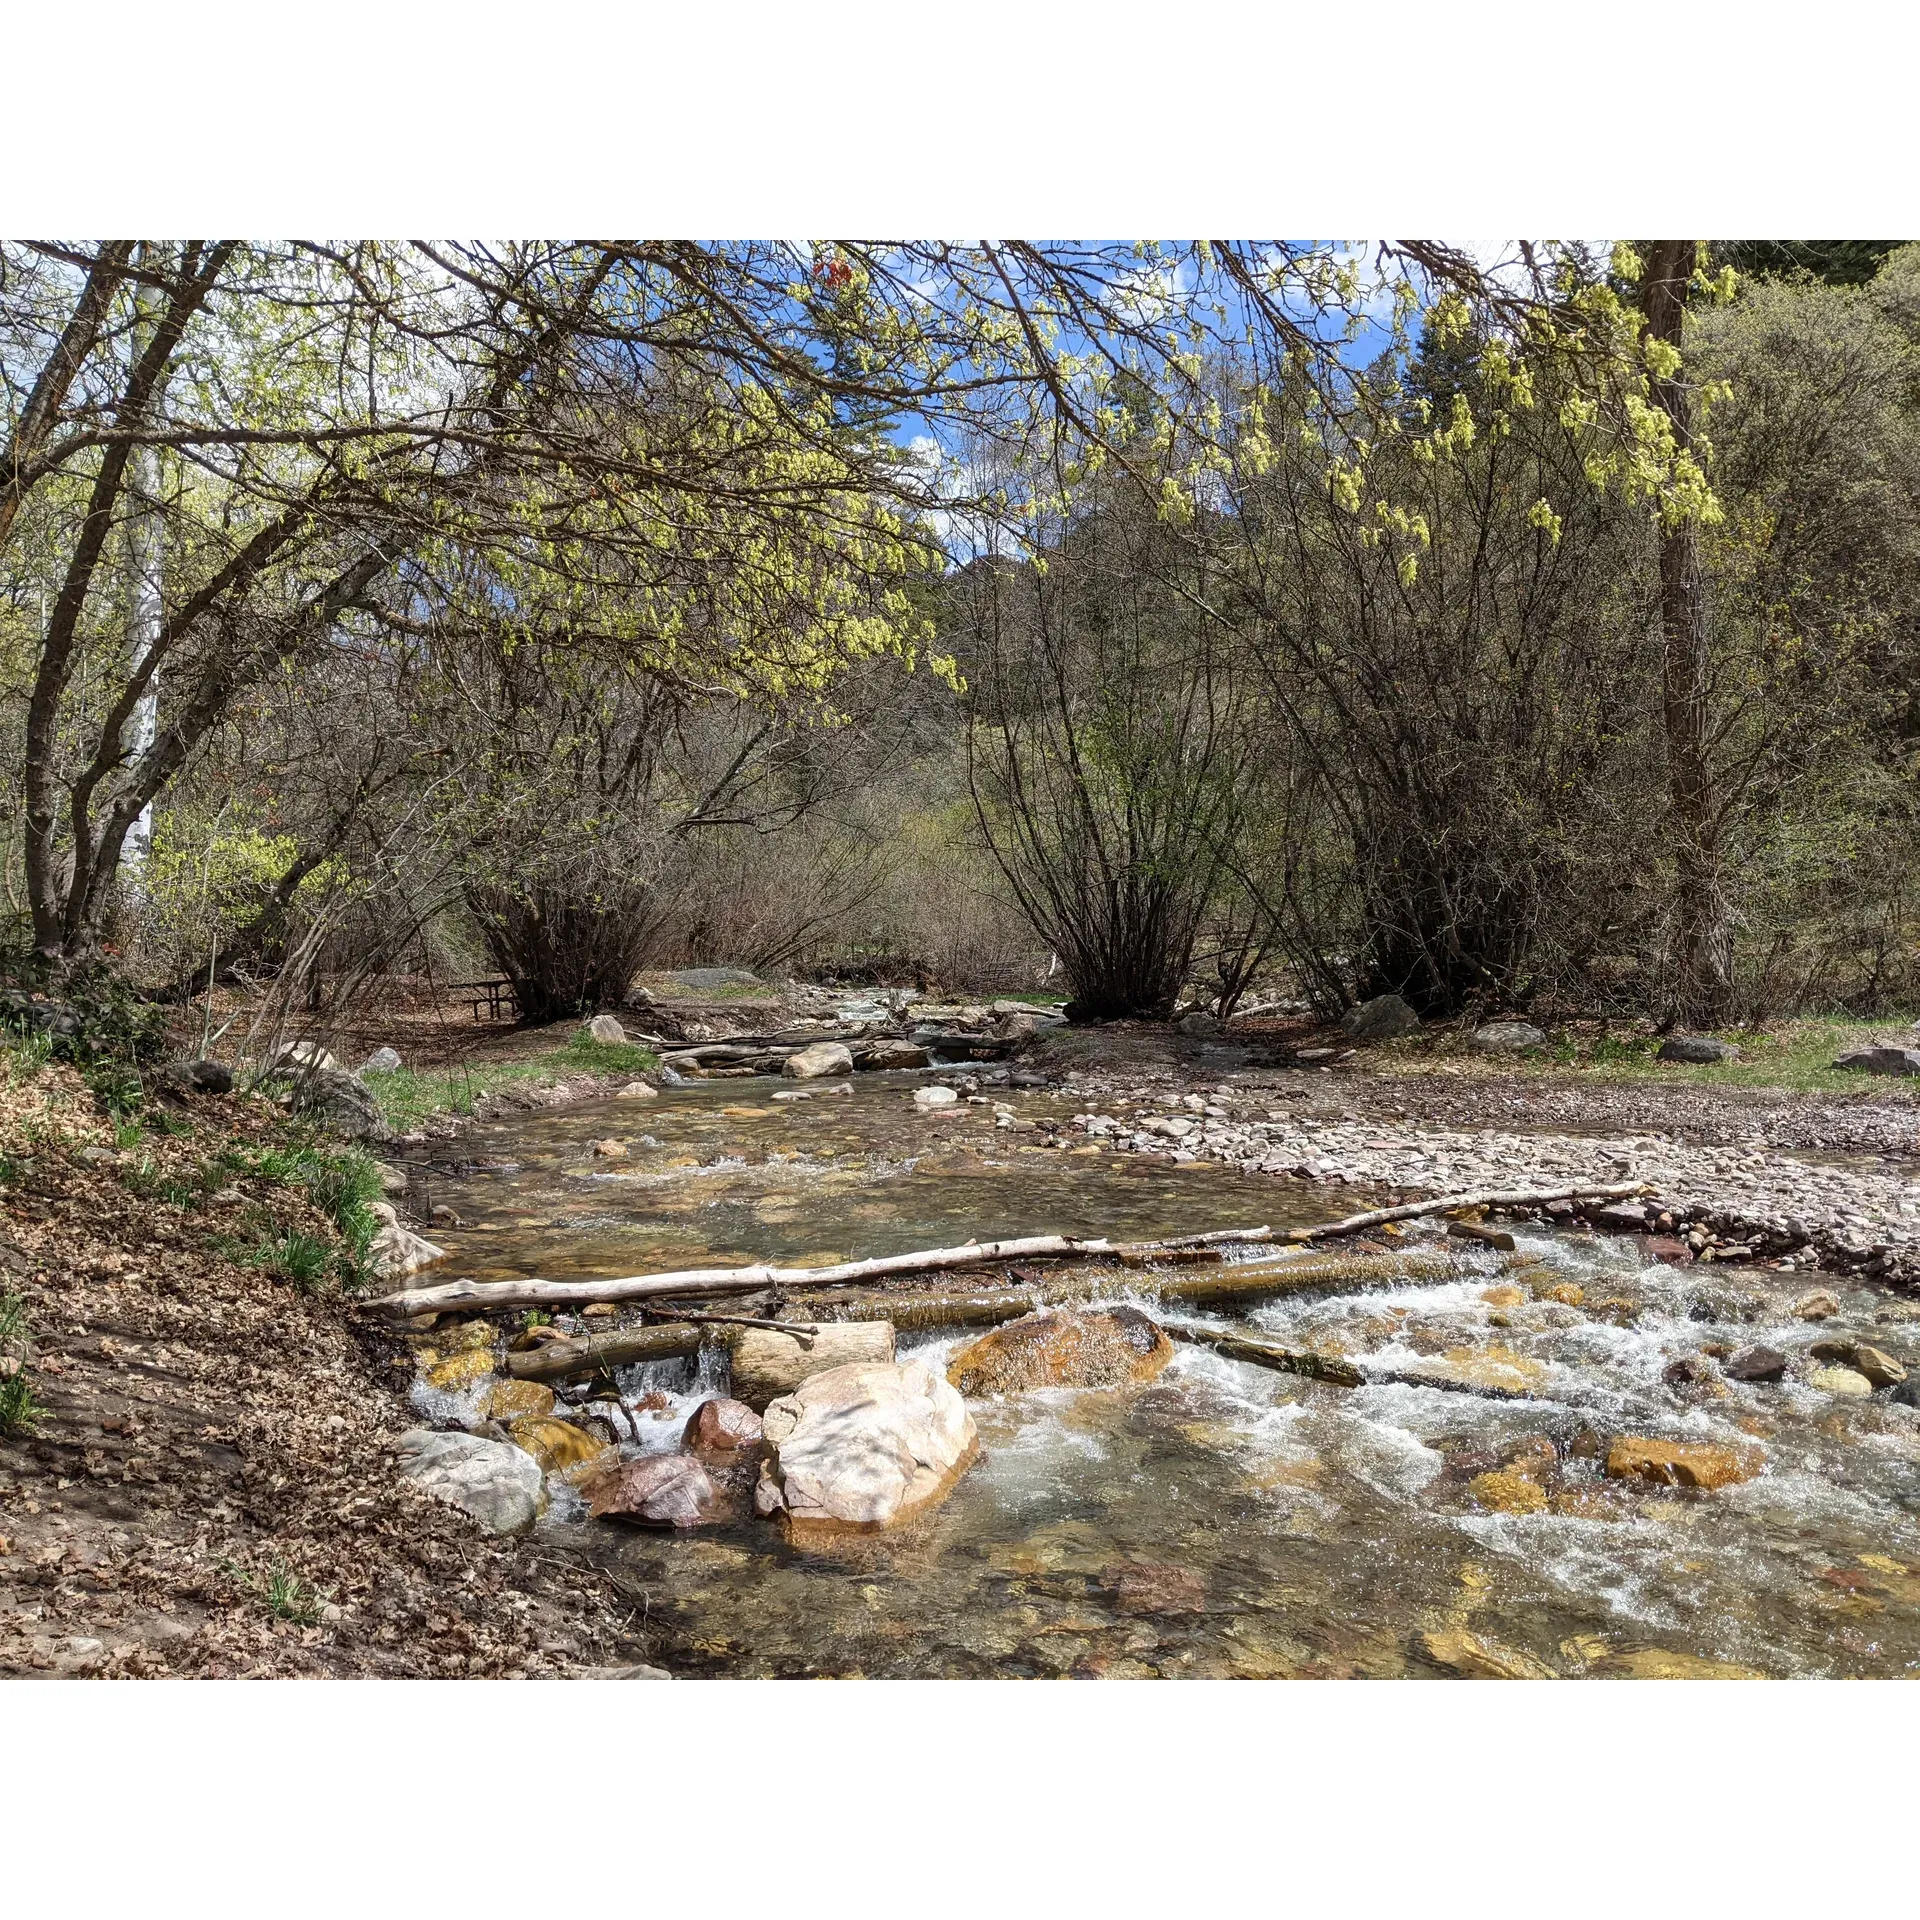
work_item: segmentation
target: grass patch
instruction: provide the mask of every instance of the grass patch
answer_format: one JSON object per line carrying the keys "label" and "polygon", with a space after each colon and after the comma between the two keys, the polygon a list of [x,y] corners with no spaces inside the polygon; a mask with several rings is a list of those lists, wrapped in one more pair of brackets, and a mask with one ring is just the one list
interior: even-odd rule
{"label": "grass patch", "polygon": [[[378,1170],[371,1158],[356,1149],[330,1150],[314,1144],[298,1143],[287,1147],[227,1148],[214,1167],[278,1185],[303,1189],[332,1222],[344,1242],[339,1261],[343,1285],[351,1290],[366,1284],[369,1247],[379,1227],[370,1207],[383,1193]],[[310,1235],[289,1231],[261,1244],[250,1257],[277,1276],[311,1291],[335,1262],[332,1250]],[[318,1247],[323,1258],[315,1271],[309,1249]]]}
{"label": "grass patch", "polygon": [[[1871,1021],[1831,1017],[1784,1022],[1759,1032],[1736,1028],[1717,1029],[1710,1037],[1726,1040],[1742,1050],[1737,1061],[1702,1065],[1657,1060],[1660,1037],[1647,1032],[1561,1032],[1535,1053],[1488,1064],[1490,1072],[1572,1071],[1584,1079],[1623,1085],[1647,1084],[1743,1087],[1840,1095],[1869,1093],[1878,1099],[1920,1100],[1920,1081],[1883,1078],[1832,1066],[1841,1053],[1875,1044],[1920,1045],[1905,1020]],[[1405,1059],[1458,1060],[1460,1043],[1450,1037],[1437,1049],[1408,1049]]]}
{"label": "grass patch", "polygon": [[24,1302],[13,1291],[0,1292],[0,1438],[32,1432],[42,1411],[28,1379],[26,1370],[30,1349]]}
{"label": "grass patch", "polygon": [[583,1029],[554,1056],[556,1063],[608,1075],[636,1075],[658,1068],[658,1058],[652,1051],[631,1043],[613,1043],[596,1041]]}
{"label": "grass patch", "polygon": [[324,1282],[334,1266],[333,1250],[325,1241],[296,1229],[287,1229],[259,1243],[248,1256],[251,1263],[260,1267],[272,1277],[292,1285],[301,1292],[316,1292]]}
{"label": "grass patch", "polygon": [[[122,1182],[131,1193],[144,1200],[155,1201],[185,1210],[197,1205],[203,1194],[202,1182],[175,1177],[157,1165],[150,1154],[143,1154],[139,1160],[124,1167],[121,1173]],[[116,1125],[116,1143],[123,1145],[136,1144],[139,1137],[139,1128],[132,1128],[133,1141],[118,1140],[122,1129]]]}
{"label": "grass patch", "polygon": [[263,1574],[244,1569],[231,1561],[222,1561],[222,1568],[246,1592],[262,1604],[273,1617],[302,1627],[321,1624],[335,1589],[321,1589],[300,1577],[282,1563],[277,1561]]}
{"label": "grass patch", "polygon": [[578,1031],[567,1043],[546,1053],[514,1061],[427,1073],[404,1068],[389,1073],[367,1072],[361,1078],[378,1103],[389,1127],[404,1132],[437,1113],[471,1114],[484,1096],[517,1084],[586,1072],[629,1079],[657,1070],[660,1061],[653,1051],[630,1043],[601,1043]]}

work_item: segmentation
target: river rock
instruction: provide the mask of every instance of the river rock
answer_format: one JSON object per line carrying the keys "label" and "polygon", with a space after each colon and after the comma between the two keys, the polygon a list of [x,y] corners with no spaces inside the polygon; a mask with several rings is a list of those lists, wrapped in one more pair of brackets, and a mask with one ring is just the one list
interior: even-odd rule
{"label": "river rock", "polygon": [[1622,1436],[1611,1442],[1604,1471],[1614,1479],[1638,1479],[1662,1485],[1715,1489],[1756,1477],[1766,1462],[1764,1449],[1750,1444],[1682,1443],[1639,1436]]}
{"label": "river rock", "polygon": [[455,1352],[435,1361],[426,1368],[424,1377],[428,1386],[440,1392],[458,1394],[491,1377],[496,1372],[494,1357],[489,1348],[482,1347]]}
{"label": "river rock", "polygon": [[684,1444],[698,1452],[735,1453],[749,1450],[760,1443],[763,1430],[761,1418],[741,1400],[729,1398],[715,1398],[701,1403],[687,1423],[683,1433]]}
{"label": "river rock", "polygon": [[776,1400],[766,1409],[763,1432],[774,1453],[766,1480],[792,1524],[869,1531],[895,1525],[944,1498],[977,1451],[977,1432],[959,1394],[925,1361],[841,1366],[812,1376],[793,1394]]}
{"label": "river rock", "polygon": [[1662,1061],[1690,1064],[1720,1064],[1737,1060],[1740,1056],[1739,1046],[1705,1036],[1689,1035],[1674,1035],[1667,1038],[1657,1051],[1656,1058]]}
{"label": "river rock", "polygon": [[1638,1202],[1616,1202],[1591,1208],[1586,1215],[1588,1222],[1597,1230],[1609,1232],[1643,1232],[1646,1226],[1646,1208]]}
{"label": "river rock", "polygon": [[368,1264],[377,1276],[384,1279],[404,1277],[447,1257],[445,1250],[400,1224],[395,1208],[388,1202],[369,1203],[367,1210],[378,1223],[368,1247]]}
{"label": "river rock", "polygon": [[780,1070],[785,1077],[804,1080],[851,1074],[854,1070],[853,1056],[848,1047],[840,1043],[822,1041],[803,1048],[787,1056]]}
{"label": "river rock", "polygon": [[1854,1347],[1850,1362],[1853,1367],[1867,1378],[1877,1390],[1899,1385],[1908,1378],[1908,1369],[1881,1349],[1862,1343]]}
{"label": "river rock", "polygon": [[658,1090],[645,1081],[633,1081],[618,1090],[616,1097],[621,1099],[650,1100],[658,1098]]}
{"label": "river rock", "polygon": [[357,1071],[362,1074],[373,1072],[391,1073],[401,1070],[403,1064],[402,1057],[395,1048],[384,1045],[373,1051],[361,1065]]}
{"label": "river rock", "polygon": [[569,1473],[588,1466],[608,1450],[603,1439],[568,1421],[548,1416],[529,1415],[514,1419],[508,1426],[510,1441],[537,1461],[543,1473]]}
{"label": "river rock", "polygon": [[1365,1042],[1389,1040],[1419,1030],[1420,1017],[1403,998],[1396,994],[1385,994],[1350,1007],[1340,1021],[1341,1031],[1350,1039]]}
{"label": "river rock", "polygon": [[585,1037],[596,1043],[607,1045],[627,1045],[626,1029],[613,1014],[601,1013],[586,1022],[582,1030]]}
{"label": "river rock", "polygon": [[958,1101],[958,1095],[952,1088],[943,1086],[926,1086],[917,1090],[914,1095],[914,1106],[921,1111],[934,1111],[955,1106]]}
{"label": "river rock", "polygon": [[1443,1669],[1466,1677],[1490,1679],[1534,1680],[1555,1678],[1553,1670],[1533,1656],[1487,1637],[1460,1630],[1434,1630],[1420,1634],[1420,1645],[1427,1658]]}
{"label": "river rock", "polygon": [[1833,1317],[1840,1312],[1840,1304],[1831,1293],[1824,1290],[1818,1290],[1805,1296],[1792,1307],[1793,1316],[1806,1321],[1819,1321]]}
{"label": "river rock", "polygon": [[1492,1054],[1516,1054],[1546,1045],[1546,1035],[1541,1029],[1529,1023],[1518,1021],[1495,1021],[1482,1026],[1472,1033],[1469,1044],[1477,1051]]}
{"label": "river rock", "polygon": [[1521,1514],[1544,1511],[1548,1504],[1548,1493],[1535,1477],[1508,1469],[1481,1473],[1468,1482],[1467,1493],[1477,1504],[1492,1511]]}
{"label": "river rock", "polygon": [[1867,1397],[1873,1392],[1872,1382],[1863,1374],[1848,1366],[1815,1368],[1808,1377],[1810,1385],[1818,1390],[1841,1397]]}
{"label": "river rock", "polygon": [[389,1135],[378,1101],[357,1077],[336,1067],[317,1067],[300,1073],[293,1083],[292,1106],[298,1112],[347,1137],[358,1139],[384,1140]]}
{"label": "river rock", "polygon": [[624,1141],[614,1137],[609,1137],[590,1142],[590,1153],[597,1158],[607,1159],[628,1157],[628,1147]]}
{"label": "river rock", "polygon": [[1772,1383],[1781,1380],[1786,1373],[1788,1362],[1785,1353],[1764,1345],[1757,1345],[1732,1355],[1724,1364],[1723,1371],[1727,1378],[1746,1383]]}
{"label": "river rock", "polygon": [[813,1333],[810,1342],[773,1329],[745,1328],[730,1332],[732,1395],[751,1409],[763,1410],[777,1396],[789,1394],[814,1375],[855,1364],[892,1362],[895,1356],[895,1329],[889,1322],[822,1323]]}
{"label": "river rock", "polygon": [[1920,1049],[1885,1046],[1852,1050],[1836,1058],[1832,1065],[1837,1069],[1888,1077],[1920,1077]]}
{"label": "river rock", "polygon": [[1025,1392],[1047,1387],[1101,1388],[1143,1383],[1158,1377],[1174,1356],[1174,1344],[1147,1314],[1129,1305],[1094,1308],[1043,1310],[999,1326],[955,1355],[947,1368],[947,1381],[966,1397]]}
{"label": "river rock", "polygon": [[402,1475],[431,1495],[459,1508],[493,1533],[520,1533],[534,1525],[544,1497],[542,1472],[537,1462],[518,1447],[472,1435],[415,1429],[401,1436],[396,1446]]}
{"label": "river rock", "polygon": [[683,1528],[698,1526],[712,1516],[716,1497],[714,1484],[702,1464],[688,1454],[649,1454],[625,1462],[592,1480],[584,1489],[593,1517],[614,1517],[644,1525]]}
{"label": "river rock", "polygon": [[525,1416],[544,1416],[553,1414],[557,1399],[552,1389],[534,1381],[507,1378],[496,1381],[481,1397],[477,1410],[482,1418],[510,1421]]}
{"label": "river rock", "polygon": [[[1474,1221],[1456,1220],[1448,1222],[1447,1233],[1448,1237],[1486,1246],[1498,1251],[1511,1253],[1517,1249],[1514,1237],[1510,1232]],[[1518,1305],[1523,1297],[1518,1288],[1507,1289],[1515,1296],[1512,1300],[1496,1304]]]}

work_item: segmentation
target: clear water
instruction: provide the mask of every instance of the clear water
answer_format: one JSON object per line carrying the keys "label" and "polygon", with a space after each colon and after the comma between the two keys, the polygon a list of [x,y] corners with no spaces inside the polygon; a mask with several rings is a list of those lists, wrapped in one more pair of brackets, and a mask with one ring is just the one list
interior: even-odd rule
{"label": "clear water", "polygon": [[[1342,1390],[1185,1348],[1156,1384],[1121,1392],[1051,1392],[973,1403],[982,1457],[943,1505],[904,1529],[801,1553],[775,1527],[743,1516],[693,1534],[660,1535],[562,1517],[551,1522],[604,1567],[643,1619],[654,1658],[678,1672],[738,1675],[1398,1675],[1461,1671],[1897,1675],[1920,1670],[1920,1414],[1882,1398],[1844,1399],[1801,1384],[1672,1388],[1662,1376],[1674,1358],[1764,1341],[1800,1359],[1815,1341],[1855,1337],[1915,1359],[1919,1323],[1886,1294],[1815,1275],[1644,1264],[1636,1243],[1547,1234],[1522,1242],[1520,1270],[1488,1253],[1462,1254],[1457,1282],[1270,1303],[1248,1316],[1259,1330],[1395,1372],[1495,1346],[1542,1369],[1534,1398],[1504,1401],[1402,1384]],[[599,1272],[768,1256],[804,1261],[1062,1226],[1131,1236],[1325,1216],[1330,1199],[1302,1183],[1036,1148],[1032,1133],[995,1131],[984,1107],[937,1121],[913,1113],[910,1076],[870,1076],[847,1095],[773,1104],[774,1082],[732,1082],[545,1115],[467,1143],[476,1157],[512,1156],[520,1173],[447,1180],[444,1193],[478,1229],[458,1236],[466,1272]],[[1768,1462],[1757,1479],[1709,1493],[1608,1483],[1593,1455],[1618,1433],[1761,1444]],[[1467,1481],[1540,1436],[1556,1445],[1547,1511],[1502,1514],[1478,1506]],[[687,1411],[722,1384],[713,1357],[628,1378],[628,1397],[669,1388],[669,1408],[629,1445],[672,1445]],[[1842,1301],[1840,1316],[1812,1325],[1790,1309],[1816,1283]],[[586,1144],[609,1133],[656,1141],[618,1162],[592,1162]],[[1066,1115],[1070,1099],[1011,1096],[1022,1115]],[[1580,1308],[1535,1296],[1562,1279],[1586,1289]],[[1529,1294],[1518,1306],[1481,1297],[1518,1280]],[[969,1334],[916,1343],[943,1359]]]}

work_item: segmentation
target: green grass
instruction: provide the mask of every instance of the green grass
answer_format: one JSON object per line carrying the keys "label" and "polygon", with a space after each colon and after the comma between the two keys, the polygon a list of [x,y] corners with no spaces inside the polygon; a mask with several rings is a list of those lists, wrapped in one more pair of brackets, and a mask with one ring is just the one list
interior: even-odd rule
{"label": "green grass", "polygon": [[[150,1154],[143,1154],[139,1161],[122,1167],[121,1181],[136,1197],[186,1209],[196,1205],[203,1195],[202,1183],[179,1179],[167,1173],[155,1163]],[[117,1144],[128,1145],[138,1143],[139,1129],[133,1128],[134,1141],[118,1140],[122,1129],[116,1125]]]}
{"label": "green grass", "polygon": [[253,1249],[248,1258],[274,1278],[289,1283],[302,1292],[317,1292],[333,1268],[333,1251],[325,1241],[296,1229],[287,1229],[264,1240]]}
{"label": "green grass", "polygon": [[658,1069],[658,1055],[647,1049],[627,1043],[600,1043],[578,1031],[566,1044],[541,1054],[509,1062],[435,1072],[419,1072],[403,1068],[390,1073],[368,1072],[362,1081],[374,1095],[389,1126],[405,1132],[435,1113],[471,1114],[482,1096],[516,1084],[543,1079],[563,1078],[570,1072],[632,1078]]}
{"label": "green grass", "polygon": [[[357,1149],[333,1150],[314,1144],[298,1143],[284,1147],[226,1149],[208,1172],[224,1170],[279,1185],[303,1188],[334,1225],[344,1241],[340,1262],[342,1283],[350,1289],[366,1284],[369,1246],[379,1226],[369,1208],[383,1192],[375,1162]],[[260,1244],[249,1257],[280,1277],[311,1291],[334,1264],[333,1252],[312,1236],[290,1231]],[[320,1248],[320,1265],[315,1269],[311,1248]]]}
{"label": "green grass", "polygon": [[10,1437],[34,1431],[41,1409],[25,1372],[28,1347],[25,1305],[16,1293],[0,1291],[0,1437]]}
{"label": "green grass", "polygon": [[[1665,1084],[1763,1088],[1834,1095],[1872,1093],[1876,1098],[1920,1099],[1920,1080],[1901,1080],[1835,1069],[1831,1063],[1843,1052],[1874,1044],[1920,1045],[1908,1018],[1868,1021],[1831,1017],[1782,1022],[1757,1032],[1738,1028],[1716,1029],[1709,1037],[1730,1041],[1742,1050],[1738,1061],[1704,1066],[1656,1060],[1660,1039],[1649,1033],[1559,1034],[1535,1054],[1489,1064],[1499,1071],[1566,1071],[1609,1084]],[[1459,1058],[1458,1048],[1451,1043],[1427,1057]]]}
{"label": "green grass", "polygon": [[275,1617],[303,1627],[321,1624],[335,1589],[322,1589],[302,1579],[281,1562],[275,1562],[264,1575],[245,1569],[228,1560],[220,1562],[222,1569]]}

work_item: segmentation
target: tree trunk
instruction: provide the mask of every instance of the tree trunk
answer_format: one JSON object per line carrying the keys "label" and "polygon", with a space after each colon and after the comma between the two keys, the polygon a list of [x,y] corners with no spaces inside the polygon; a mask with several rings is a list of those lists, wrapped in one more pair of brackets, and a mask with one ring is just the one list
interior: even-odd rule
{"label": "tree trunk", "polygon": [[[1670,821],[1677,868],[1671,1014],[1684,1026],[1712,1026],[1728,1018],[1732,1004],[1732,917],[1720,859],[1718,798],[1707,749],[1709,656],[1706,603],[1696,523],[1660,521],[1660,609],[1663,646],[1663,712],[1669,771]],[[1688,285],[1695,269],[1697,242],[1690,240],[1646,242],[1642,302],[1650,337],[1680,349]],[[1689,397],[1683,367],[1676,375],[1652,378],[1653,397],[1671,424],[1677,450],[1693,447]]]}

